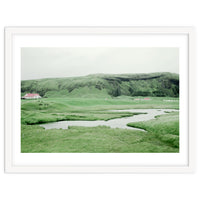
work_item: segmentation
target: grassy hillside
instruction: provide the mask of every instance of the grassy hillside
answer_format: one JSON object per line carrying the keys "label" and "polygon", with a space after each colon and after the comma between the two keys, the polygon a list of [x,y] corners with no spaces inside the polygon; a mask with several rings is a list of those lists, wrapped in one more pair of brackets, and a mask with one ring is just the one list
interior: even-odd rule
{"label": "grassy hillside", "polygon": [[57,78],[53,78],[21,81],[21,91],[23,96],[26,93],[38,93],[44,97],[68,97],[95,98],[108,98],[120,96],[143,96],[162,97],[166,96],[171,97],[179,97],[179,75],[170,73],[150,73],[148,74],[119,74],[115,75],[107,74],[97,74],[80,77]]}

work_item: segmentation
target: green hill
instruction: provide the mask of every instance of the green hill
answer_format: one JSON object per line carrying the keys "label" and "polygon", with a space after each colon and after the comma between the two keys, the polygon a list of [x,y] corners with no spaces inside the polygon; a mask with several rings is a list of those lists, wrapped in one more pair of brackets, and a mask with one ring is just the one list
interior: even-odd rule
{"label": "green hill", "polygon": [[26,93],[38,93],[44,97],[66,97],[107,98],[115,97],[123,95],[124,96],[153,96],[162,97],[166,96],[171,97],[179,97],[179,76],[180,75],[166,72],[164,73],[159,73],[137,74],[96,74],[80,77],[53,78],[40,79],[32,80],[27,80],[21,81],[21,92],[23,96]]}

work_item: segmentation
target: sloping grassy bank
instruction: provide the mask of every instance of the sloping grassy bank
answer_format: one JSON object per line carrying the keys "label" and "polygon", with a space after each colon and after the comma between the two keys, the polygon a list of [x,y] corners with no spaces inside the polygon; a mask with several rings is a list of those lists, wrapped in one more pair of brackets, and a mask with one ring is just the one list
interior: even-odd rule
{"label": "sloping grassy bank", "polygon": [[146,130],[150,138],[151,137],[153,141],[153,139],[157,139],[172,147],[177,148],[177,152],[178,151],[179,145],[179,113],[177,112],[173,112],[165,115],[159,116],[155,119],[144,122],[140,122],[130,123],[127,125],[131,127],[140,128]]}

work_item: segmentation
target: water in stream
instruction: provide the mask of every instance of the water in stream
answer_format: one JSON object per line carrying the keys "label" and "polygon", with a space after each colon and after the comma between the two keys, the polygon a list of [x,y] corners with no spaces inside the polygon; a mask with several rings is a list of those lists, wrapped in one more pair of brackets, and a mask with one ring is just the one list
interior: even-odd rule
{"label": "water in stream", "polygon": [[108,120],[108,121],[99,120],[95,121],[63,121],[48,123],[39,125],[44,128],[47,129],[68,129],[69,126],[80,126],[89,127],[104,126],[108,126],[112,128],[119,128],[124,129],[139,130],[144,131],[143,129],[139,129],[130,127],[127,126],[128,123],[133,122],[137,122],[150,120],[155,118],[155,116],[160,115],[166,114],[166,112],[178,111],[179,110],[171,109],[130,109],[126,110],[112,110],[112,112],[123,112],[140,113],[145,113],[147,114],[143,114],[135,115],[130,117],[126,117]]}

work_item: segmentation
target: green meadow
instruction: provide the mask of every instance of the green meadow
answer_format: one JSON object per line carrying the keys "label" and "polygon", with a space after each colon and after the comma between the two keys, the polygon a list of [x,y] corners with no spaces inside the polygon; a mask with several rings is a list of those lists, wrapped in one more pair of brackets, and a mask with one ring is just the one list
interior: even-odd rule
{"label": "green meadow", "polygon": [[140,109],[179,109],[179,75],[170,73],[154,73],[150,74],[128,74],[114,75],[98,74],[79,77],[44,79],[21,81],[21,94],[22,98],[26,93],[37,93],[41,95],[42,99],[21,99],[21,153],[68,153],[66,152],[81,153],[144,153],[179,152],[179,112],[170,112],[148,121],[129,123],[128,126],[143,129],[144,131],[127,129],[113,128],[106,126],[88,127],[72,126],[67,129],[52,129],[46,130],[39,124],[68,120],[78,120],[89,121],[102,120],[106,121],[113,119],[133,116],[141,114],[140,112],[131,113],[126,111],[122,112],[114,112],[111,110]]}
{"label": "green meadow", "polygon": [[26,153],[38,153],[36,152],[46,153],[50,152],[55,153],[63,152],[86,153],[113,153],[156,152],[179,152],[179,116],[178,112],[172,112],[165,115],[159,116],[152,120],[144,122],[132,123],[127,125],[144,129],[146,132],[136,130],[116,129],[104,126],[92,127],[78,127],[74,126],[67,129],[56,129],[46,130],[38,125],[44,123],[66,120],[107,120],[111,119],[131,116],[138,113],[121,112],[117,113],[109,110],[141,108],[150,109],[154,108],[158,109],[167,108],[179,109],[179,105],[178,98],[160,97],[149,97],[151,100],[144,100],[144,97],[122,97],[106,99],[84,98],[44,98],[37,100],[22,100],[21,105],[21,152]]}

